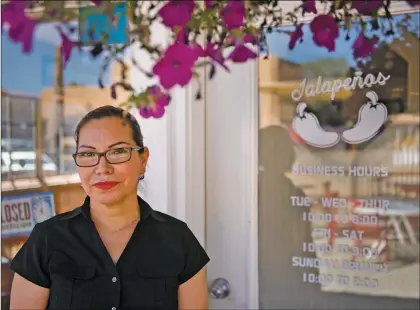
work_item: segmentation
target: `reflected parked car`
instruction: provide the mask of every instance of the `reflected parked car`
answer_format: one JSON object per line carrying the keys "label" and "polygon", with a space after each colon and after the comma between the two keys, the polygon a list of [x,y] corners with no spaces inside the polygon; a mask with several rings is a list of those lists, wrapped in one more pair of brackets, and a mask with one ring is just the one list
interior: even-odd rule
{"label": "reflected parked car", "polygon": [[11,139],[5,138],[1,138],[1,143],[2,151],[11,151],[9,150],[18,151],[30,151],[34,149],[34,142],[33,140],[21,139],[17,139],[13,138]]}
{"label": "reflected parked car", "polygon": [[[36,153],[33,151],[18,151],[14,152],[1,152],[1,159],[2,179],[6,179],[10,172],[14,178],[18,178],[33,177],[36,175]],[[46,176],[57,175],[58,168],[54,161],[47,154],[43,154],[42,161],[43,174]]]}

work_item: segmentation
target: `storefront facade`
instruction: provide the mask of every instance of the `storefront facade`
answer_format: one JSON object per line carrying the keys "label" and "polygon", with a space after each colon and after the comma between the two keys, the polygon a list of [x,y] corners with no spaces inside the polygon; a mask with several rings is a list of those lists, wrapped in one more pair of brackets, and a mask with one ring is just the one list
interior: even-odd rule
{"label": "storefront facade", "polygon": [[[296,51],[288,51],[283,37],[273,35],[271,57],[246,64],[233,66],[230,74],[218,71],[216,79],[208,81],[206,68],[199,69],[204,90],[202,100],[195,99],[196,84],[175,90],[166,117],[158,120],[139,120],[151,157],[145,180],[139,191],[153,207],[186,221],[209,254],[208,279],[211,309],[418,309],[419,297],[419,125],[419,35],[407,34],[400,40],[394,40],[372,57],[380,66],[362,72],[359,81],[351,69],[355,64],[348,59],[351,42],[338,42],[343,45],[334,53],[327,53],[306,42]],[[56,214],[69,210],[79,205],[85,196],[70,164],[69,171],[58,176],[45,176],[32,182],[24,179],[2,180],[2,196],[15,200],[26,194],[52,193]],[[81,103],[77,113],[68,109],[69,129],[85,111],[105,102],[94,89],[90,95],[79,85],[67,85],[65,104]],[[57,126],[54,122],[54,93],[52,87],[45,87],[37,98],[46,104],[39,119],[45,118],[45,152],[53,157],[57,146],[54,141]],[[348,130],[363,122],[364,108],[368,103],[386,111],[386,120],[371,135],[353,138]],[[342,89],[331,98],[331,91],[308,93],[300,98],[302,87],[337,81],[342,84],[356,82],[363,86],[369,74],[384,84]],[[11,260],[27,236],[2,237],[2,255]],[[310,127],[309,134],[301,123],[303,113],[307,113],[307,119],[317,119],[319,126]],[[137,81],[136,88],[150,84],[134,68],[130,79]],[[394,7],[395,17],[411,14],[415,22],[419,12]],[[152,35],[166,39],[168,34],[162,29],[157,27]],[[312,109],[295,109],[303,101]],[[341,135],[332,136],[324,133],[333,129]],[[143,55],[137,55],[140,64]],[[72,145],[69,141],[69,156]]]}

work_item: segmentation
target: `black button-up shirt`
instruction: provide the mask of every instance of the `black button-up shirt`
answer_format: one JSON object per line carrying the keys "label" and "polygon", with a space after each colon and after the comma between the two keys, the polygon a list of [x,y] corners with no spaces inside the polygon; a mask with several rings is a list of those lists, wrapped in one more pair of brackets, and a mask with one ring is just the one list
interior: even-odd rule
{"label": "black button-up shirt", "polygon": [[12,261],[11,268],[17,273],[28,280],[40,286],[49,288],[50,292],[47,309],[102,309],[106,310],[125,309],[178,309],[178,287],[193,276],[208,263],[209,259],[206,253],[185,223],[170,216],[154,210],[143,200],[138,197],[141,218],[119,260],[114,264],[98,233],[90,217],[90,201],[88,197],[82,206],[70,212],[60,214],[35,226],[29,238]]}

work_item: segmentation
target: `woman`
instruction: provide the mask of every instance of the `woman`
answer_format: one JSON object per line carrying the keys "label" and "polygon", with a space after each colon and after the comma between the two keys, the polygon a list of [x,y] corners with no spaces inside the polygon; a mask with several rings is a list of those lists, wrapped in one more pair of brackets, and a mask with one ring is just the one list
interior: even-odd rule
{"label": "woman", "polygon": [[259,130],[259,163],[263,169],[259,174],[259,279],[260,309],[322,309],[323,296],[319,284],[309,283],[304,283],[304,273],[318,275],[320,271],[316,268],[302,268],[294,266],[294,258],[304,257],[316,258],[316,253],[308,253],[303,250],[304,243],[313,243],[311,224],[303,221],[303,212],[309,209],[292,205],[290,197],[307,197],[301,189],[296,187],[286,175],[291,169],[296,157],[294,146],[287,129],[280,125],[272,125]]}
{"label": "woman", "polygon": [[27,241],[11,263],[11,267],[16,273],[11,290],[11,309],[166,309],[207,309],[208,303],[205,267],[209,260],[206,253],[185,223],[167,215],[153,210],[144,200],[137,196],[138,181],[143,178],[149,153],[144,144],[139,125],[132,115],[119,108],[111,106],[103,106],[88,113],[77,126],[75,136],[77,152],[73,155],[82,186],[87,196],[82,206],[70,212],[60,214],[46,221],[36,225]]}

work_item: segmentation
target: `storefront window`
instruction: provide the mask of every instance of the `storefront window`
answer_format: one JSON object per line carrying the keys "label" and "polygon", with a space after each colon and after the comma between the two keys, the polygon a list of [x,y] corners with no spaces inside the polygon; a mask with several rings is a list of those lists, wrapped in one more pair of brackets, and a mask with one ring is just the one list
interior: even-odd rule
{"label": "storefront window", "polygon": [[32,178],[36,176],[35,159],[35,114],[38,103],[37,98],[18,94],[4,93],[3,92],[1,106],[2,111],[1,115],[2,137],[1,141],[2,153],[1,165],[2,175],[2,179],[25,178]]}
{"label": "storefront window", "polygon": [[[3,60],[2,71],[2,181],[37,177],[36,168],[36,149],[38,145],[42,147],[42,157],[40,165],[43,177],[55,176],[72,174],[76,171],[71,154],[75,152],[74,131],[78,122],[89,111],[98,106],[105,105],[118,105],[124,98],[112,99],[110,93],[110,85],[113,75],[120,75],[119,66],[113,63],[105,70],[102,81],[104,88],[99,87],[98,80],[104,62],[102,57],[92,57],[91,52],[92,46],[76,47],[72,50],[70,59],[65,66],[62,65],[60,48],[61,40],[56,23],[40,23],[35,30],[33,41],[33,51],[28,54],[23,53],[20,46],[10,40],[6,31],[2,31],[2,56]],[[71,31],[68,26],[62,28],[72,40],[78,40],[78,31]],[[77,23],[73,23],[74,29],[77,29]]]}
{"label": "storefront window", "polygon": [[419,190],[419,126],[420,122],[419,81],[419,13],[394,15],[394,22],[409,21],[393,37],[383,38],[371,56],[363,60],[355,60],[352,47],[358,33],[356,23],[350,34],[350,41],[343,32],[335,43],[337,49],[331,52],[314,44],[308,24],[303,27],[303,41],[292,50],[288,48],[290,26],[268,34],[270,57],[259,61],[260,105],[259,163],[260,167],[259,190],[259,224],[260,296],[260,308],[338,309],[413,309],[418,307],[420,293],[419,278],[419,221],[420,217]]}

